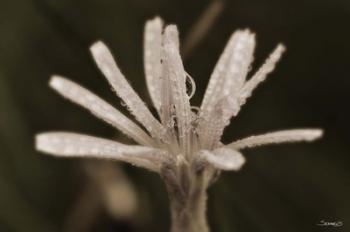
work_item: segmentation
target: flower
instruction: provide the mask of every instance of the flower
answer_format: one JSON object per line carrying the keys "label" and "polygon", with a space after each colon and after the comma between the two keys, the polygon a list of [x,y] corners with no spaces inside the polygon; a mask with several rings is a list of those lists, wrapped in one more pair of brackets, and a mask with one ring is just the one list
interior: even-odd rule
{"label": "flower", "polygon": [[[285,49],[283,45],[278,45],[259,70],[248,81],[246,78],[253,60],[253,53],[255,45],[255,36],[248,30],[239,30],[233,33],[212,74],[200,108],[190,106],[190,98],[194,91],[195,85],[193,80],[184,69],[179,50],[179,40],[177,28],[173,25],[166,26],[163,30],[163,21],[157,17],[146,23],[144,38],[144,64],[147,86],[152,101],[160,120],[155,117],[129,84],[115,62],[111,53],[103,42],[97,42],[91,46],[91,53],[98,67],[131,113],[141,125],[135,123],[109,104],[88,90],[77,84],[60,76],[53,76],[50,81],[50,86],[66,98],[88,110],[93,114],[116,128],[135,141],[138,145],[127,145],[111,140],[85,135],[67,132],[52,132],[37,134],[36,139],[36,146],[37,150],[53,155],[64,157],[85,157],[104,158],[127,162],[165,175],[164,168],[175,170],[175,176],[179,176],[181,167],[186,167],[190,170],[239,170],[245,162],[245,158],[240,154],[242,149],[269,144],[305,141],[312,141],[322,136],[322,129],[300,129],[279,131],[250,137],[232,142],[226,145],[220,142],[224,129],[229,123],[232,117],[237,115],[241,107],[251,95],[253,90],[261,83],[274,68]],[[187,81],[192,85],[192,93],[188,94]]]}

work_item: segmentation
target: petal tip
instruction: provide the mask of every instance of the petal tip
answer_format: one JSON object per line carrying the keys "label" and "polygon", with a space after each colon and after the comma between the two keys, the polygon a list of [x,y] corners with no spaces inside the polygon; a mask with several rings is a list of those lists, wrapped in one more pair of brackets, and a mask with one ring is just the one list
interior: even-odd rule
{"label": "petal tip", "polygon": [[64,79],[64,78],[58,75],[55,75],[51,76],[51,77],[49,81],[49,86],[54,89],[60,89],[61,85],[62,87],[62,83]]}
{"label": "petal tip", "polygon": [[277,46],[276,50],[280,51],[278,52],[280,53],[284,53],[286,50],[287,49],[285,45],[281,43],[280,42]]}
{"label": "petal tip", "polygon": [[170,25],[166,26],[164,33],[165,37],[165,40],[168,41],[172,41],[172,39],[177,38],[178,38],[179,34],[178,36],[179,33],[176,25]]}
{"label": "petal tip", "polygon": [[43,152],[47,151],[46,150],[46,144],[45,146],[46,142],[46,138],[45,134],[36,134],[34,140],[35,150]]}
{"label": "petal tip", "polygon": [[159,16],[157,15],[147,21],[147,23],[158,24],[156,25],[161,25],[163,22],[162,18]]}
{"label": "petal tip", "polygon": [[163,47],[165,52],[168,53],[177,53],[179,49],[180,44],[179,39],[179,33],[177,28],[176,25],[169,25],[165,28],[164,33],[164,38]]}
{"label": "petal tip", "polygon": [[217,149],[211,152],[207,151],[202,151],[200,155],[203,158],[217,169],[226,170],[236,171],[240,170],[243,165],[245,164],[246,160],[244,156],[239,152],[234,149],[220,148]]}
{"label": "petal tip", "polygon": [[99,41],[94,42],[90,47],[90,50],[93,55],[99,54],[102,51],[106,49],[106,47],[105,43],[99,40]]}
{"label": "petal tip", "polygon": [[233,168],[229,170],[238,171],[243,167],[243,166],[246,162],[246,158],[245,160],[244,156],[240,156],[236,162],[237,162]]}
{"label": "petal tip", "polygon": [[310,137],[309,137],[310,139],[308,140],[313,141],[319,139],[322,137],[323,137],[324,133],[325,132],[321,129],[312,129],[310,132]]}
{"label": "petal tip", "polygon": [[226,160],[225,168],[222,169],[225,170],[239,171],[246,162],[246,160],[244,156],[240,153],[237,151],[233,152],[232,150],[231,152],[230,157],[231,158]]}

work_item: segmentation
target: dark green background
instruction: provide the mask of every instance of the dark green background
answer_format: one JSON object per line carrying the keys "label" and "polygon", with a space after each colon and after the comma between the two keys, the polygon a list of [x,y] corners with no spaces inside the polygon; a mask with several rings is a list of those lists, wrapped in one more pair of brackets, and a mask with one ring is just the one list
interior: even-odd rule
{"label": "dark green background", "polygon": [[[220,179],[209,191],[208,218],[213,231],[238,231],[243,232],[258,231],[277,232],[350,231],[350,148],[350,104],[350,0],[249,0],[227,1],[224,10],[209,33],[185,62],[186,69],[195,79],[198,89],[193,100],[194,106],[199,104],[212,69],[231,32],[238,28],[249,28],[257,33],[257,45],[255,67],[260,64],[277,43],[281,41],[287,46],[287,52],[277,70],[255,93],[225,132],[224,141],[266,131],[297,127],[321,127],[326,130],[323,140],[310,144],[284,145],[246,151],[247,163],[241,171],[222,174]],[[86,180],[81,170],[81,160],[63,160],[45,156],[33,151],[33,135],[38,132],[52,130],[70,130],[113,138],[115,131],[80,108],[66,101],[49,89],[47,83],[51,74],[61,74],[84,85],[120,108],[120,100],[114,96],[109,86],[95,66],[88,52],[89,45],[100,38],[110,46],[121,68],[134,87],[149,104],[149,97],[146,92],[142,64],[142,38],[144,21],[158,14],[168,22],[178,24],[182,40],[209,1],[161,0],[1,0],[0,7],[0,231],[61,231],[69,211],[77,200]],[[167,197],[162,183],[156,175],[124,164],[123,168],[134,183],[147,209],[147,217],[140,222],[114,220],[102,211],[93,226],[93,231],[167,231],[169,224]],[[340,228],[315,226],[322,219],[329,221],[342,221],[345,225]]]}

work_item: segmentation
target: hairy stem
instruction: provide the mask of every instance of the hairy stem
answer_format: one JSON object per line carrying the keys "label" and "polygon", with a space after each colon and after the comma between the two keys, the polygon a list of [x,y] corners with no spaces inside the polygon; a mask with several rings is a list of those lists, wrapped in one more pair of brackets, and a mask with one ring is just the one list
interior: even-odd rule
{"label": "hairy stem", "polygon": [[190,197],[183,202],[179,202],[176,198],[172,198],[170,203],[172,224],[171,227],[171,232],[208,232],[209,230],[207,223],[206,216],[206,190],[204,190],[197,194],[197,196]]}
{"label": "hairy stem", "polygon": [[207,191],[208,183],[205,172],[198,173],[188,172],[188,167],[173,169],[169,167],[164,167],[161,173],[166,185],[169,196],[170,204],[171,221],[172,221],[170,232],[209,232],[206,216],[206,211]]}

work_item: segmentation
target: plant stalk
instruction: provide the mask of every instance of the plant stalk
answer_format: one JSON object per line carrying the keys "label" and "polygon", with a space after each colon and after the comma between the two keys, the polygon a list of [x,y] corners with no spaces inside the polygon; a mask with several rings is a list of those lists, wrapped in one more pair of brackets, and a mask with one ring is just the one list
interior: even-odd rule
{"label": "plant stalk", "polygon": [[205,177],[209,174],[204,171],[200,172],[192,172],[186,167],[175,170],[166,166],[162,171],[162,177],[166,184],[170,202],[171,226],[170,232],[209,232],[206,215],[207,199],[207,192],[208,182]]}

